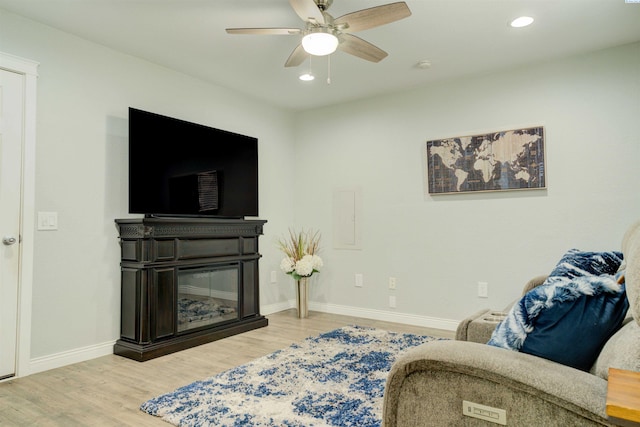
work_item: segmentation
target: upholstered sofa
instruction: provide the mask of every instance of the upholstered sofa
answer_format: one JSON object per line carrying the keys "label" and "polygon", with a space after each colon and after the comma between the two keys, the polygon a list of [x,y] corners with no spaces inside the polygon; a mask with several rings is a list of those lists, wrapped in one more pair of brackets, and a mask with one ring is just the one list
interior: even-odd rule
{"label": "upholstered sofa", "polygon": [[[505,410],[507,426],[596,426],[627,425],[625,421],[609,417],[606,413],[606,406],[608,371],[610,367],[640,372],[640,221],[628,229],[621,244],[626,266],[625,274],[627,299],[629,303],[627,318],[620,328],[604,345],[590,371],[580,370],[536,356],[476,342],[486,340],[497,320],[489,318],[485,325],[478,317],[472,318],[458,330],[458,337],[465,340],[444,340],[428,343],[410,350],[398,359],[389,373],[385,390],[383,416],[383,426],[390,427],[444,426],[474,426],[497,425],[484,420],[463,415],[463,400]],[[475,319],[480,328],[469,332],[469,326]],[[524,288],[540,285],[538,277]],[[477,316],[491,316],[485,312]]]}

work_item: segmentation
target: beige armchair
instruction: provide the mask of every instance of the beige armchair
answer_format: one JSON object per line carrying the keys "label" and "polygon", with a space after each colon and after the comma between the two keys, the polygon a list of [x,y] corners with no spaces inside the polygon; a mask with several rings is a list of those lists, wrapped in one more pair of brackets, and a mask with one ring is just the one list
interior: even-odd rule
{"label": "beige armchair", "polygon": [[[607,381],[609,367],[636,371],[640,371],[640,221],[629,229],[624,237],[622,247],[626,264],[626,285],[630,318],[605,344],[589,373],[532,355],[490,346],[483,343],[487,341],[496,322],[486,310],[463,323],[458,330],[459,340],[446,340],[428,343],[410,350],[398,359],[389,373],[384,396],[383,425],[387,427],[450,426],[488,426],[497,424],[462,414],[464,402],[471,402],[487,407],[485,416],[505,418],[508,426],[598,426],[627,425],[624,421],[609,417],[606,412]],[[503,415],[497,415],[497,410],[505,411]],[[540,282],[538,277],[530,286]]]}

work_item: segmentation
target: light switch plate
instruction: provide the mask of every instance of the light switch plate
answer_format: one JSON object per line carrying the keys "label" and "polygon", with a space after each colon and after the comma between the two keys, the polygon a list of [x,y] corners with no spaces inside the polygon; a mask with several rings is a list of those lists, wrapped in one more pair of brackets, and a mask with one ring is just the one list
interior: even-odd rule
{"label": "light switch plate", "polygon": [[45,231],[58,230],[58,219],[57,212],[38,212],[37,219],[37,229]]}

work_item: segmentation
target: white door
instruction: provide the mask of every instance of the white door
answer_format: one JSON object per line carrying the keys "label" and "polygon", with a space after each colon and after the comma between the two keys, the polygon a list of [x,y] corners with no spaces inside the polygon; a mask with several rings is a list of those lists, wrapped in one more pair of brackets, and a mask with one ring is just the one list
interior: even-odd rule
{"label": "white door", "polygon": [[21,167],[22,163],[23,118],[24,104],[24,75],[0,69],[0,237],[1,241],[0,246],[0,379],[13,376],[16,370],[18,300],[20,246]]}

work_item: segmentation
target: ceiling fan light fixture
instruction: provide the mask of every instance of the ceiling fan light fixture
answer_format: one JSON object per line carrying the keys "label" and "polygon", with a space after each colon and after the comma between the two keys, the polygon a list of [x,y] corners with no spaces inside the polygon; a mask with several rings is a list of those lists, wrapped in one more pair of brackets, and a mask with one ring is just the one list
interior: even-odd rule
{"label": "ceiling fan light fixture", "polygon": [[320,27],[316,28],[310,29],[308,34],[305,35],[302,39],[302,45],[305,51],[310,54],[316,56],[323,56],[331,54],[336,50],[339,43],[338,38],[329,29]]}

